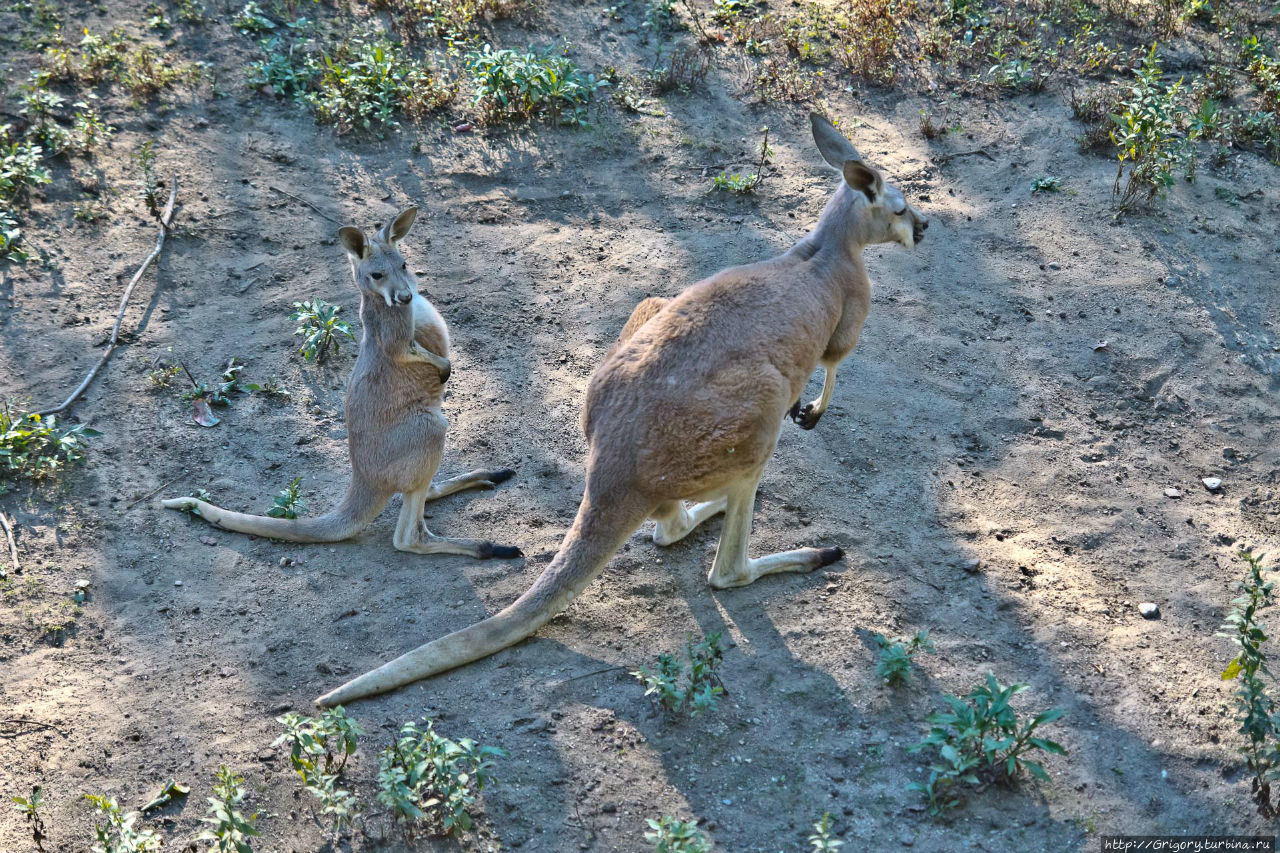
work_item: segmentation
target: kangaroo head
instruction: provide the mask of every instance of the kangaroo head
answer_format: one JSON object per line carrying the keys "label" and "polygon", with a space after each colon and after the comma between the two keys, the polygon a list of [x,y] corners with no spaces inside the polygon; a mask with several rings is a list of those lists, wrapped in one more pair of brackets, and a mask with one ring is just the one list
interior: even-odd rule
{"label": "kangaroo head", "polygon": [[339,239],[349,256],[355,281],[362,294],[371,298],[382,298],[389,307],[409,304],[418,291],[417,282],[398,249],[398,244],[408,232],[417,217],[417,207],[408,207],[391,222],[379,228],[371,239],[367,239],[359,228],[349,226],[339,229]]}
{"label": "kangaroo head", "polygon": [[827,119],[816,113],[811,113],[811,124],[815,142],[825,161],[844,176],[844,184],[837,193],[847,194],[850,213],[857,212],[849,220],[852,226],[850,240],[863,245],[892,242],[911,248],[922,240],[929,223],[928,217],[911,206],[899,190],[885,181],[877,170],[865,163],[850,141]]}

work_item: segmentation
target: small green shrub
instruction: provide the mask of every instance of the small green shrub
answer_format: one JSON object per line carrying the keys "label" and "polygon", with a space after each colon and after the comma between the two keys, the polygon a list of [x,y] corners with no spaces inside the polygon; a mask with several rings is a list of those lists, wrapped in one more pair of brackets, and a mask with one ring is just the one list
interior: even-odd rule
{"label": "small green shrub", "polygon": [[1182,168],[1191,169],[1194,165],[1189,148],[1179,129],[1186,110],[1179,103],[1182,87],[1182,79],[1166,86],[1162,81],[1162,68],[1153,46],[1135,72],[1136,82],[1119,104],[1119,113],[1112,115],[1111,138],[1118,151],[1118,168],[1113,190],[1121,213],[1149,203],[1159,195],[1163,195],[1174,182],[1175,172]]}
{"label": "small green shrub", "polygon": [[898,637],[891,640],[881,634],[876,634],[875,639],[880,649],[876,667],[876,674],[885,683],[892,686],[902,685],[910,681],[915,657],[922,652],[931,652],[935,649],[926,631],[919,631],[911,637]]}
{"label": "small green shrub", "polygon": [[1047,194],[1060,192],[1062,187],[1061,179],[1055,176],[1043,176],[1033,180],[1030,186],[1030,190],[1031,194]]}
{"label": "small green shrub", "polygon": [[282,490],[273,497],[273,505],[267,510],[267,515],[274,518],[296,519],[299,515],[305,512],[306,502],[300,495],[300,484],[301,478],[295,478],[286,489]]}
{"label": "small green shrub", "polygon": [[209,815],[200,821],[210,826],[195,837],[194,842],[211,842],[208,850],[220,853],[253,853],[249,839],[261,835],[255,826],[259,816],[256,812],[247,817],[238,809],[245,796],[243,788],[244,779],[222,764],[217,773],[217,781],[213,787],[214,796],[208,798]]}
{"label": "small green shrub", "polygon": [[447,79],[443,71],[409,57],[403,47],[381,34],[354,36],[320,59],[313,91],[307,97],[315,110],[317,121],[334,124],[340,134],[353,129],[376,130],[383,126],[396,127],[398,112],[417,119],[441,108],[456,95],[456,85]]}
{"label": "small green shrub", "polygon": [[1280,717],[1277,713],[1277,705],[1263,676],[1274,679],[1269,669],[1263,645],[1268,639],[1259,618],[1260,612],[1274,604],[1274,582],[1264,579],[1263,556],[1240,552],[1248,567],[1248,575],[1240,585],[1241,595],[1231,602],[1232,608],[1217,635],[1229,638],[1240,650],[1221,675],[1223,680],[1239,680],[1235,701],[1241,731],[1247,738],[1247,743],[1238,749],[1245,757],[1249,772],[1253,774],[1252,791],[1259,813],[1267,819],[1276,817],[1280,809],[1272,800],[1271,784],[1280,778]]}
{"label": "small green shrub", "polygon": [[45,833],[45,825],[43,819],[38,810],[43,803],[43,792],[41,786],[33,786],[31,795],[27,798],[19,797],[11,797],[12,801],[24,815],[24,819],[31,832],[32,840],[36,847],[37,851],[43,851],[42,841],[48,837]]}
{"label": "small green shrub", "polygon": [[159,220],[163,214],[162,199],[163,181],[156,176],[155,169],[156,154],[155,149],[155,139],[143,142],[140,146],[136,155],[136,162],[142,177],[142,185],[140,194],[147,209],[154,219]]}
{"label": "small green shrub", "polygon": [[654,853],[711,853],[712,848],[710,843],[693,822],[683,822],[669,816],[664,816],[659,819],[646,819],[650,830],[644,834],[644,838],[653,845]]}
{"label": "small green shrub", "polygon": [[764,169],[768,157],[772,156],[773,150],[768,144],[769,127],[762,127],[763,138],[759,148],[760,158],[755,172],[747,174],[723,172],[719,175],[713,177],[711,191],[725,191],[741,194],[751,193],[760,186],[764,178]]}
{"label": "small green shrub", "polygon": [[482,49],[468,54],[465,59],[468,68],[474,76],[475,92],[472,103],[480,110],[486,122],[496,123],[545,117],[552,124],[582,125],[586,124],[586,108],[596,91],[609,84],[581,71],[569,57],[503,49],[495,50],[486,43]]}
{"label": "small green shrub", "polygon": [[82,424],[60,429],[56,415],[42,416],[37,413],[20,413],[15,411],[11,402],[0,405],[0,479],[24,479],[39,480],[54,476],[62,467],[82,460],[85,449],[85,439],[99,437],[101,433]]}
{"label": "small green shrub", "polygon": [[106,818],[106,824],[98,824],[95,820],[95,830],[96,842],[91,849],[92,853],[147,853],[161,849],[162,837],[153,830],[135,828],[135,824],[140,816],[138,812],[123,813],[115,799],[86,793],[85,797],[93,804],[98,813]]}
{"label": "small green shrub", "polygon": [[355,340],[355,336],[349,324],[338,318],[340,307],[318,299],[292,303],[294,310],[289,319],[299,324],[293,335],[304,338],[299,352],[305,360],[322,363],[331,346],[335,354],[339,352],[341,339]]}
{"label": "small green shrub", "polygon": [[713,710],[718,697],[725,692],[717,670],[723,659],[722,634],[713,631],[701,642],[695,645],[691,637],[687,638],[685,646],[687,665],[683,664],[672,655],[662,654],[658,656],[656,672],[644,667],[629,673],[646,685],[645,695],[653,697],[653,701],[666,712],[673,714],[687,713],[693,716]]}
{"label": "small green shrub", "polygon": [[1065,750],[1057,743],[1034,735],[1039,727],[1062,717],[1062,709],[1052,709],[1021,721],[1010,705],[1010,699],[1029,688],[1026,684],[1000,685],[993,674],[988,674],[985,684],[978,686],[963,699],[948,695],[943,698],[950,710],[929,715],[931,731],[921,742],[908,748],[911,753],[935,747],[943,763],[932,764],[927,782],[910,784],[909,789],[923,792],[928,798],[931,813],[940,814],[963,803],[961,784],[978,786],[986,782],[1012,784],[1025,770],[1040,781],[1049,781],[1041,764],[1025,756],[1036,750],[1065,756]]}
{"label": "small green shrub", "polygon": [[275,29],[277,25],[254,0],[250,0],[232,17],[232,26],[246,34],[258,34]]}
{"label": "small green shrub", "polygon": [[381,752],[377,800],[390,808],[397,822],[414,824],[426,821],[447,836],[456,830],[469,831],[473,828],[472,809],[479,793],[495,781],[492,775],[493,760],[507,754],[499,748],[479,745],[467,737],[455,742],[436,734],[431,720],[425,720],[425,728],[420,728],[412,722],[404,725],[397,740]]}
{"label": "small green shrub", "polygon": [[813,833],[807,838],[814,853],[835,853],[845,843],[833,837],[830,812],[824,812],[820,820],[813,825]]}
{"label": "small green shrub", "polygon": [[291,765],[302,781],[304,788],[320,801],[322,814],[330,816],[337,831],[349,823],[359,810],[355,795],[337,786],[349,756],[356,752],[358,737],[363,733],[342,707],[327,709],[318,719],[291,712],[277,719],[287,730],[273,742],[272,746],[289,745]]}

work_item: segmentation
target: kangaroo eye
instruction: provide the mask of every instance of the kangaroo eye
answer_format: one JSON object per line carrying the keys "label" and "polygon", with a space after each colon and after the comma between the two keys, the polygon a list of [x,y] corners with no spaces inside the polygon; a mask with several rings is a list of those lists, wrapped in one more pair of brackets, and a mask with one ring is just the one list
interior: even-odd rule
{"label": "kangaroo eye", "polygon": [[374,280],[381,280],[384,274],[380,272],[375,272],[370,274],[370,277]]}

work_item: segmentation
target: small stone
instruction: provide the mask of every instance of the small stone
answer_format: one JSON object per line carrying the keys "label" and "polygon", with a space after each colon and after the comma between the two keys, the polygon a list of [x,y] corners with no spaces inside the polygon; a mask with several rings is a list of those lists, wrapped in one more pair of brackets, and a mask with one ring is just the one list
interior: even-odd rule
{"label": "small stone", "polygon": [[1143,602],[1138,605],[1138,609],[1141,616],[1146,619],[1153,620],[1160,618],[1160,611],[1157,604],[1150,602]]}
{"label": "small stone", "polygon": [[1055,261],[1050,261],[1047,265],[1050,270],[1058,271],[1061,268],[1059,263]]}
{"label": "small stone", "polygon": [[78,590],[83,590],[88,589],[91,585],[91,581],[88,579],[84,579],[82,578],[75,581],[75,588]]}
{"label": "small stone", "polygon": [[217,538],[210,536],[200,536],[200,542],[208,546],[215,546],[217,543]]}
{"label": "small stone", "polygon": [[982,563],[980,558],[974,557],[962,561],[961,566],[964,571],[971,574],[977,573],[981,569]]}
{"label": "small stone", "polygon": [[1221,488],[1222,482],[1220,478],[1214,477],[1207,477],[1202,480],[1203,485],[1211,492],[1216,492]]}
{"label": "small stone", "polygon": [[1163,490],[1163,494],[1168,498],[1176,499],[1182,497],[1182,493],[1179,489],[1170,487]]}
{"label": "small stone", "polygon": [[903,833],[899,839],[900,844],[905,847],[910,847],[914,845],[915,841],[915,837],[909,833]]}
{"label": "small stone", "polygon": [[183,581],[181,580],[176,580],[175,579],[174,584],[175,587],[179,587],[183,586]]}

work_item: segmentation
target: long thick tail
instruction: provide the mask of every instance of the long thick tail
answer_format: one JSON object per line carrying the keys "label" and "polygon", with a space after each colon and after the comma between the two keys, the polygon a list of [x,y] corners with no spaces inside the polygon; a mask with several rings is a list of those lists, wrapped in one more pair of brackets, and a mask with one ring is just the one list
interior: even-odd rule
{"label": "long thick tail", "polygon": [[331,511],[318,517],[290,519],[245,514],[227,510],[192,497],[162,500],[162,507],[178,510],[189,510],[215,526],[232,531],[297,542],[338,542],[349,538],[361,530],[382,510],[390,496],[376,491],[360,481],[353,479],[341,503]]}
{"label": "long thick tail", "polygon": [[605,507],[593,500],[588,487],[574,524],[557,554],[533,585],[510,606],[479,622],[428,643],[346,683],[316,700],[317,705],[329,707],[392,690],[493,654],[526,638],[569,605],[601,572],[612,555],[648,515],[651,508],[642,500],[630,495]]}

